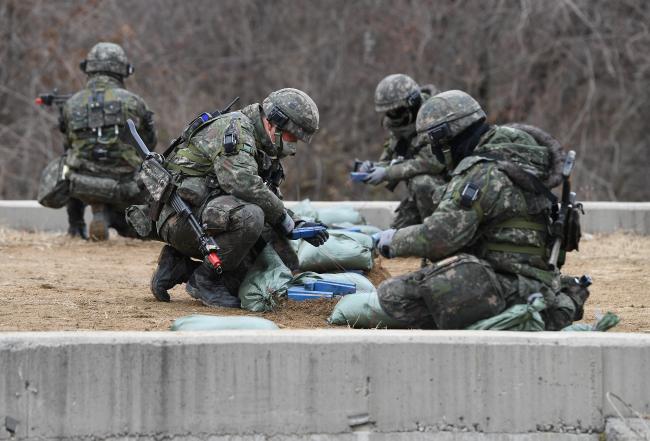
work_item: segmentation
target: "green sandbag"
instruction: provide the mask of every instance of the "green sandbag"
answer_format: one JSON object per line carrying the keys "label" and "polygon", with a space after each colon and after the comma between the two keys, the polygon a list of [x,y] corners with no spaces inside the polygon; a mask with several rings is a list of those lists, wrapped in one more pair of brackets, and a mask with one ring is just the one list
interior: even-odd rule
{"label": "green sandbag", "polygon": [[357,210],[349,207],[339,206],[341,207],[334,207],[318,209],[317,212],[317,220],[328,226],[341,223],[351,223],[356,225],[361,224],[365,224],[365,220]]}
{"label": "green sandbag", "polygon": [[576,323],[566,327],[561,330],[563,331],[571,332],[576,331],[590,331],[605,332],[615,326],[620,322],[620,318],[615,314],[611,312],[607,312],[603,317],[599,319],[595,325],[588,324],[582,323]]}
{"label": "green sandbag", "polygon": [[546,308],[546,304],[543,297],[536,297],[531,303],[514,305],[498,315],[477,322],[467,328],[469,330],[497,330],[520,331],[544,331],[545,324],[539,312]]}
{"label": "green sandbag", "polygon": [[292,207],[291,210],[293,213],[304,219],[306,218],[311,221],[316,220],[318,214],[316,209],[312,205],[310,199],[305,199]]}
{"label": "green sandbag", "polygon": [[298,275],[291,281],[291,285],[300,285],[318,280],[325,280],[333,282],[346,283],[353,283],[356,287],[356,292],[355,294],[375,292],[376,290],[372,282],[363,275],[355,273],[323,273],[305,272]]}
{"label": "green sandbag", "polygon": [[406,327],[403,324],[387,315],[380,306],[376,290],[371,292],[352,294],[342,297],[335,307],[331,315],[328,319],[328,323],[335,325],[346,325],[355,328],[383,328],[402,329]]}
{"label": "green sandbag", "polygon": [[169,329],[172,331],[201,331],[224,330],[274,330],[279,329],[275,323],[269,320],[259,317],[231,316],[191,315],[176,319]]}
{"label": "green sandbag", "polygon": [[365,220],[358,211],[350,207],[342,206],[335,206],[326,208],[316,209],[311,203],[310,199],[305,199],[292,207],[291,211],[295,214],[304,219],[314,220],[319,221],[328,226],[346,222],[354,224],[365,224]]}
{"label": "green sandbag", "polygon": [[264,312],[273,310],[276,305],[276,301],[273,296],[286,288],[292,278],[291,272],[284,264],[274,249],[268,244],[257,258],[253,266],[250,268],[240,286],[238,294],[241,301],[241,308],[256,312]]}
{"label": "green sandbag", "polygon": [[372,250],[372,238],[362,233],[331,230],[329,230],[330,237],[324,244],[319,247],[315,247],[303,240],[297,251],[300,268],[303,271],[325,272],[343,270],[363,270],[367,271],[371,270],[373,265]]}

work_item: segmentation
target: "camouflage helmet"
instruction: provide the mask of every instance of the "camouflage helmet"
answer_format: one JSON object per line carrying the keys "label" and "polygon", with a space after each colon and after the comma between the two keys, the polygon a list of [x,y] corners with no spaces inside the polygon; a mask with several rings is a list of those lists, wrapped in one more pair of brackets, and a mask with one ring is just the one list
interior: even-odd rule
{"label": "camouflage helmet", "polygon": [[310,142],[312,135],[318,130],[319,120],[319,112],[317,107],[313,100],[305,93],[299,90],[291,88],[285,88],[273,92],[263,101],[262,106],[267,119],[277,127],[293,134],[299,139],[305,142]]}
{"label": "camouflage helmet", "polygon": [[133,66],[129,63],[125,53],[122,47],[116,44],[107,42],[99,42],[89,52],[85,60],[81,64],[81,69],[86,73],[106,72],[118,75],[123,77],[127,77],[133,73]]}
{"label": "camouflage helmet", "polygon": [[[418,113],[416,120],[416,129],[418,134],[429,133],[429,137],[452,139],[474,123],[486,117],[485,113],[477,101],[468,94],[459,90],[450,90],[438,94],[430,98],[422,104]],[[430,133],[435,131],[435,134]]]}
{"label": "camouflage helmet", "polygon": [[375,91],[375,110],[378,112],[385,112],[403,107],[409,108],[418,107],[421,102],[420,87],[412,78],[404,74],[393,74],[386,77],[379,82]]}

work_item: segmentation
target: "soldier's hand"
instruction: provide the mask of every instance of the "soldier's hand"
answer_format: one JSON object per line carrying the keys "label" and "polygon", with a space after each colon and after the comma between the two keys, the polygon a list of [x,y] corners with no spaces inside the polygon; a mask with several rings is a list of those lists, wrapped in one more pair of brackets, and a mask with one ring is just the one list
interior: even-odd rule
{"label": "soldier's hand", "polygon": [[[302,238],[307,242],[313,246],[316,247],[323,245],[327,241],[329,237],[329,233],[325,230],[319,232],[314,236],[307,238]],[[325,225],[319,222],[298,221],[296,224],[296,228],[319,227],[325,227]]]}
{"label": "soldier's hand", "polygon": [[367,160],[362,162],[358,169],[356,170],[357,172],[368,173],[374,168],[374,163],[371,161]]}
{"label": "soldier's hand", "polygon": [[394,257],[391,251],[390,246],[394,235],[397,230],[395,229],[388,229],[373,235],[373,239],[376,240],[376,247],[380,254],[386,258],[390,258]]}
{"label": "soldier's hand", "polygon": [[375,167],[364,181],[365,182],[373,185],[377,185],[384,181],[386,177],[386,167]]}

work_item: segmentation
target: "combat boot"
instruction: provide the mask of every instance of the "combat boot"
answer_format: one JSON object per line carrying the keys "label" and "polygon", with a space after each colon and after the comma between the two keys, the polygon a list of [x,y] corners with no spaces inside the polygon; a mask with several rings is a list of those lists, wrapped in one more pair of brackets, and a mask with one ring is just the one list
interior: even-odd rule
{"label": "combat boot", "polygon": [[222,275],[216,273],[212,268],[203,262],[191,275],[186,285],[186,291],[194,298],[198,299],[205,305],[211,307],[219,307],[240,308],[240,303],[239,298],[232,296],[224,284]]}
{"label": "combat boot", "polygon": [[162,249],[158,259],[158,265],[152,277],[150,285],[151,292],[158,301],[169,302],[170,298],[168,290],[179,284],[187,281],[193,272],[201,263],[194,261],[181,253],[169,245],[165,245]]}
{"label": "combat boot", "polygon": [[94,241],[103,241],[108,239],[109,235],[109,216],[104,205],[99,204],[91,206],[93,214],[93,218],[90,224],[89,233],[90,239]]}
{"label": "combat boot", "polygon": [[68,230],[68,235],[74,238],[78,237],[84,240],[88,240],[88,235],[87,235],[85,222],[80,223],[76,222],[70,224]]}

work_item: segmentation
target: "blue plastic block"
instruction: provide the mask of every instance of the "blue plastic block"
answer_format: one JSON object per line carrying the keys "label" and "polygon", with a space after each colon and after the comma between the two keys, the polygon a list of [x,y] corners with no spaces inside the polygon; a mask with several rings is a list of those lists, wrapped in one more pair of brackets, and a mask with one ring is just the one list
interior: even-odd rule
{"label": "blue plastic block", "polygon": [[310,238],[315,236],[321,232],[327,230],[327,228],[323,226],[315,226],[313,227],[306,227],[296,228],[291,232],[290,239],[295,240],[303,238]]}
{"label": "blue plastic block", "polygon": [[353,182],[364,182],[366,178],[367,178],[369,174],[365,172],[350,172],[350,177]]}
{"label": "blue plastic block", "polygon": [[325,280],[319,280],[309,283],[305,283],[304,288],[308,291],[317,291],[330,292],[336,295],[342,295],[354,293],[356,292],[356,285],[352,283],[333,282]]}
{"label": "blue plastic block", "polygon": [[322,298],[331,299],[333,298],[333,293],[329,292],[317,291],[312,291],[306,290],[302,287],[290,287],[288,290],[288,297],[290,300],[299,301]]}

